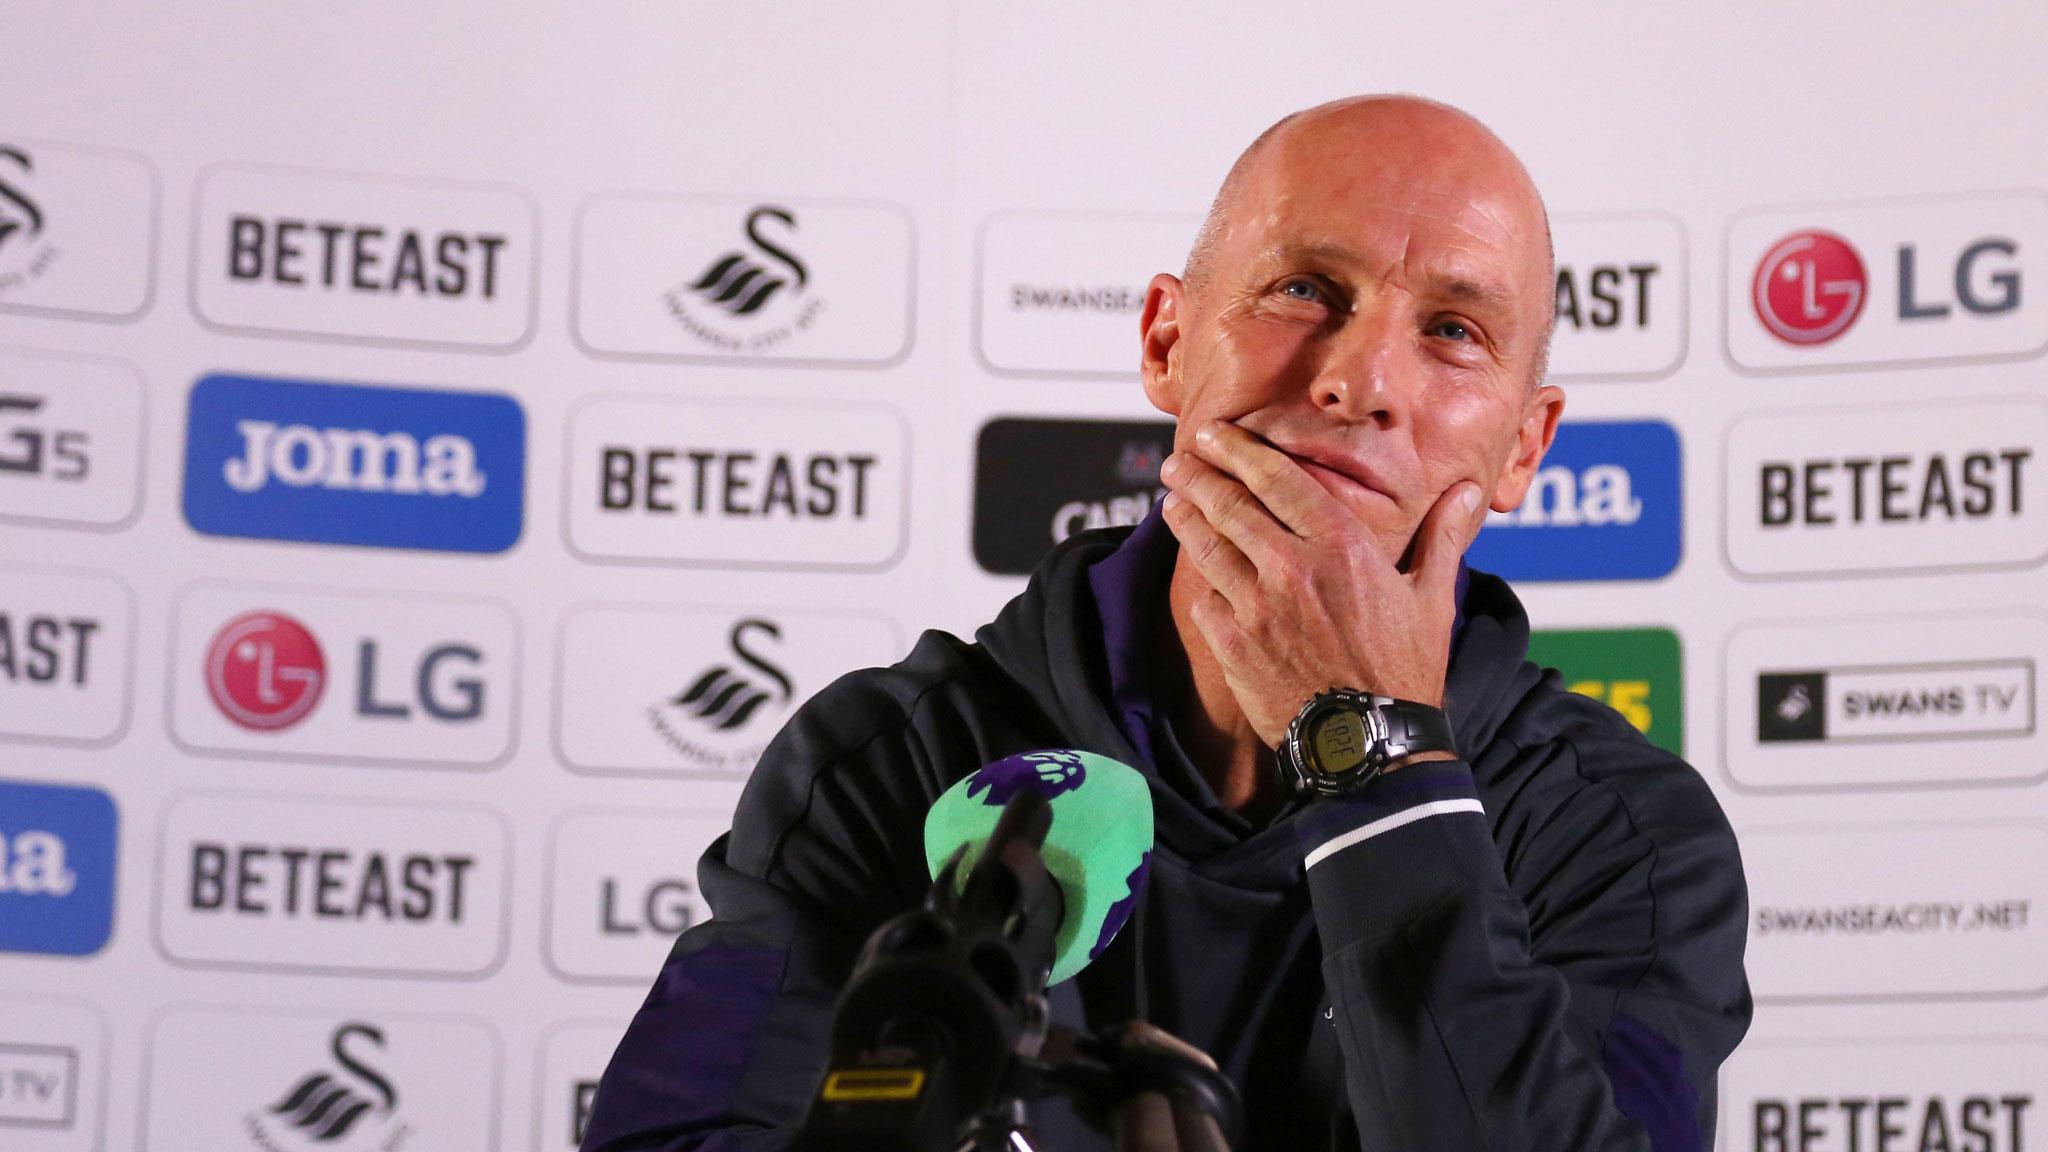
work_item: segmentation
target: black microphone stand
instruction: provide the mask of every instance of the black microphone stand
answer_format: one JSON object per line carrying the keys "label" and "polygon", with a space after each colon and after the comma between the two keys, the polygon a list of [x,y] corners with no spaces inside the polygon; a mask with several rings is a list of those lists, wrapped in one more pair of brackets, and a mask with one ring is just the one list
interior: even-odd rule
{"label": "black microphone stand", "polygon": [[1074,1099],[1084,1112],[1109,1118],[1123,1142],[1164,1148],[1156,1121],[1143,1134],[1133,1116],[1159,1116],[1161,1100],[1169,1106],[1173,1128],[1203,1152],[1226,1152],[1240,1125],[1235,1090],[1202,1053],[1143,1023],[1085,1037],[1051,1024],[1044,994],[1064,902],[1040,855],[1052,818],[1048,800],[1027,790],[1010,799],[972,869],[958,882],[959,855],[943,868],[923,906],[887,922],[868,939],[834,1013],[831,1061],[792,1147],[801,1152],[1038,1152],[1026,1119],[1025,1101],[1059,1093]]}

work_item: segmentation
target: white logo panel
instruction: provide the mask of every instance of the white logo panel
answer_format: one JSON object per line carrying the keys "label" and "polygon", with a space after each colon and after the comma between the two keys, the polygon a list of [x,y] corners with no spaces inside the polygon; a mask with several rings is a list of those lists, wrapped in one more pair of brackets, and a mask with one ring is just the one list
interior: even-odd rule
{"label": "white logo panel", "polygon": [[1976,1037],[1968,1039],[1851,1039],[1793,1043],[1747,1042],[1730,1057],[1723,1076],[1721,1147],[1756,1152],[1818,1152],[1822,1150],[1973,1149],[1982,1152],[2017,1152],[2040,1147],[2048,1128],[2039,1105],[2048,1089],[2048,1041]]}
{"label": "white logo panel", "polygon": [[1556,323],[1550,350],[1549,374],[1554,380],[1658,377],[1675,370],[1683,359],[1686,345],[1688,265],[1686,235],[1677,220],[1659,215],[1559,216],[1552,221],[1557,278],[1555,288]]}
{"label": "white logo panel", "polygon": [[2048,665],[2048,617],[2016,614],[1818,622],[1785,621],[1742,627],[1730,638],[1725,666],[1725,746],[1731,779],[1747,789],[1868,788],[2041,780],[2048,772],[2048,737],[2039,724],[2039,672]]}
{"label": "white logo panel", "polygon": [[510,836],[499,816],[482,809],[450,806],[297,801],[279,797],[208,795],[174,801],[164,820],[156,924],[159,948],[171,959],[207,966],[269,968],[320,972],[481,976],[497,966],[505,950]]}
{"label": "white logo panel", "polygon": [[129,705],[135,611],[131,594],[118,579],[100,574],[0,567],[0,736],[96,743],[111,741],[125,729]]}
{"label": "white logo panel", "polygon": [[191,749],[299,759],[487,767],[503,761],[514,741],[518,643],[515,617],[508,607],[486,600],[418,600],[293,589],[204,585],[192,589],[179,601],[171,675],[171,722],[174,738]]}
{"label": "white logo panel", "polygon": [[909,213],[894,205],[605,193],[586,201],[579,216],[574,331],[594,353],[725,362],[891,364],[903,358],[912,342],[915,260],[914,234]]}
{"label": "white logo panel", "polygon": [[2039,282],[2048,271],[2048,194],[2030,191],[1853,205],[1763,209],[1739,215],[1728,231],[1725,320],[1729,354],[1738,367],[1760,371],[1795,371],[1822,367],[1973,360],[2037,355],[2048,348],[2048,297]]}
{"label": "white logo panel", "polygon": [[32,999],[0,998],[0,1142],[11,1152],[88,1152],[99,1148],[104,1111],[108,1026],[101,1012],[81,1003],[40,995]]}
{"label": "white logo panel", "polygon": [[1737,572],[1760,577],[1860,572],[1911,572],[2041,563],[2048,558],[2048,471],[2038,453],[2048,438],[2048,402],[2012,401],[1954,403],[1922,408],[1888,407],[1758,413],[1739,420],[1729,432],[1725,457],[1726,554]]}
{"label": "white logo panel", "polygon": [[373,1011],[326,1014],[265,1014],[241,1010],[176,1007],[159,1017],[150,1041],[148,1091],[142,1136],[145,1152],[277,1152],[288,1149],[322,1149],[328,1152],[491,1152],[498,1147],[498,1042],[486,1024],[465,1019],[401,1017]]}
{"label": "white logo panel", "polygon": [[114,320],[135,319],[149,307],[154,286],[157,179],[147,160],[126,153],[0,139],[0,310]]}
{"label": "white logo panel", "polygon": [[201,320],[220,327],[392,341],[508,348],[523,342],[533,326],[538,210],[524,193],[504,188],[230,166],[213,170],[201,182],[194,234],[193,304]]}
{"label": "white logo panel", "polygon": [[563,623],[556,733],[563,759],[576,771],[681,774],[704,772],[744,775],[796,707],[839,675],[857,668],[890,663],[902,655],[896,626],[884,618],[863,614],[587,606],[571,610]]}
{"label": "white logo panel", "polygon": [[909,439],[903,420],[891,410],[868,406],[717,404],[605,397],[583,403],[571,417],[567,525],[570,545],[586,558],[719,565],[873,569],[892,565],[904,549],[907,524]]}
{"label": "white logo panel", "polygon": [[1043,212],[1013,212],[996,215],[985,223],[980,237],[977,324],[978,351],[989,368],[1004,372],[1135,377],[1139,369],[1139,324],[1148,283],[1156,272],[1181,273],[1201,221],[1194,216],[1098,216]]}
{"label": "white logo panel", "polygon": [[576,1152],[582,1144],[599,1081],[622,1037],[623,1025],[619,1022],[592,1021],[565,1024],[551,1030],[544,1039],[539,1066],[539,1096],[534,1147],[539,1152]]}
{"label": "white logo panel", "polygon": [[640,814],[577,813],[566,816],[554,830],[547,946],[551,966],[564,977],[645,984],[653,978],[678,933],[709,918],[710,912],[695,883],[697,861],[712,841],[729,829],[731,818],[679,812]]}
{"label": "white logo panel", "polygon": [[2036,825],[1945,826],[1751,830],[1742,839],[1751,920],[1745,967],[1759,999],[1853,999],[1877,997],[2036,996],[2048,991],[2048,919],[2041,914],[2048,891],[2048,875],[2039,864],[2048,857],[2048,830]]}
{"label": "white logo panel", "polygon": [[131,521],[138,508],[145,425],[143,384],[132,368],[122,362],[0,350],[0,519],[111,528]]}

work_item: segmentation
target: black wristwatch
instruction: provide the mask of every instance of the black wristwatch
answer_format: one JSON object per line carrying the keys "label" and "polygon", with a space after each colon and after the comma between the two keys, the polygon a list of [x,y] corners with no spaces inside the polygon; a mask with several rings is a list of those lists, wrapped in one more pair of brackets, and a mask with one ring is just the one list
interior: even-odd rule
{"label": "black wristwatch", "polygon": [[1278,768],[1283,788],[1290,798],[1335,797],[1354,793],[1375,779],[1392,762],[1422,752],[1456,752],[1455,742],[1447,716],[1439,707],[1334,687],[1313,697],[1294,718],[1278,751]]}

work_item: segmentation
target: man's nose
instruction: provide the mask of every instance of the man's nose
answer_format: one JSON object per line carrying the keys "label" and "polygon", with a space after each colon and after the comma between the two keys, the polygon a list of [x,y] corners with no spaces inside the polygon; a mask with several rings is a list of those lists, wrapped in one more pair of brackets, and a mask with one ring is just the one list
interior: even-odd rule
{"label": "man's nose", "polygon": [[1369,422],[1384,428],[1406,423],[1415,382],[1411,356],[1403,342],[1401,321],[1390,308],[1357,313],[1330,338],[1326,354],[1312,383],[1312,398],[1320,411],[1348,422]]}

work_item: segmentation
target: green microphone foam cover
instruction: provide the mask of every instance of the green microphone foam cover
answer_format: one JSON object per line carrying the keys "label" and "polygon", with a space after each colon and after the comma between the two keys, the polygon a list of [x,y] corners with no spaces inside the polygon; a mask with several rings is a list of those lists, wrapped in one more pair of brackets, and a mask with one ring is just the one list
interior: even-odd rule
{"label": "green microphone foam cover", "polygon": [[1018,754],[996,761],[955,783],[931,808],[925,824],[925,854],[934,877],[962,846],[969,848],[957,876],[963,881],[1009,800],[1021,790],[1034,790],[1049,801],[1053,819],[1041,853],[1046,867],[1061,889],[1066,911],[1058,930],[1050,983],[1056,984],[1074,975],[1105,948],[1129,916],[1144,888],[1154,836],[1153,815],[1148,781],[1139,771],[1110,758],[1076,750],[1048,750]]}

